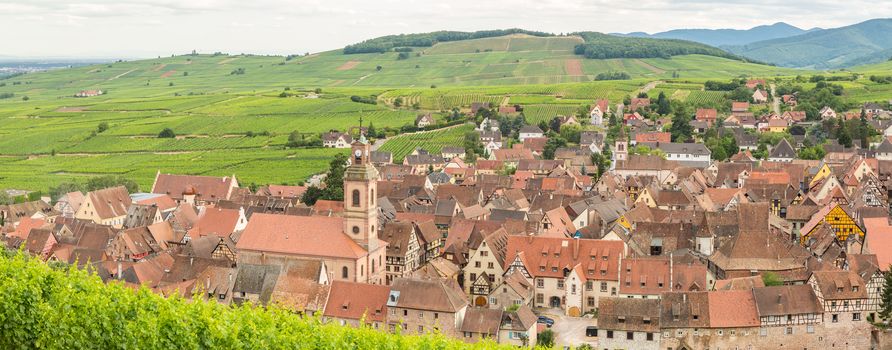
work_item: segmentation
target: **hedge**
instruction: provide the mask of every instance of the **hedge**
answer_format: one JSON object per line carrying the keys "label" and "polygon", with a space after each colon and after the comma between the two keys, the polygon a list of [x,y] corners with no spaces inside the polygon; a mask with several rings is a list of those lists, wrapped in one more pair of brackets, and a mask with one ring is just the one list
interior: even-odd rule
{"label": "hedge", "polygon": [[200,299],[190,300],[178,297],[166,298],[153,293],[145,287],[134,289],[117,282],[105,284],[94,274],[65,265],[51,266],[20,253],[0,256],[0,349],[307,349],[499,349],[504,347],[488,341],[476,344],[468,344],[437,334],[415,336],[392,334],[366,327],[358,328],[322,323],[318,317],[299,315],[278,307],[230,306]]}

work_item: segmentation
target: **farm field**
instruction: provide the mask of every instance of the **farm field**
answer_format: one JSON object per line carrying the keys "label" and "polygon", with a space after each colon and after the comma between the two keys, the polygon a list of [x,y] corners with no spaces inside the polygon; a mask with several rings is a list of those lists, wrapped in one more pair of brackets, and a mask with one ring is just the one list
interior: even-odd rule
{"label": "farm field", "polygon": [[[786,79],[815,72],[759,65],[710,56],[691,55],[660,59],[586,59],[572,53],[580,38],[514,36],[441,43],[429,48],[415,48],[407,59],[397,59],[397,52],[344,55],[340,50],[302,56],[186,55],[76,67],[0,79],[0,93],[10,97],[0,100],[0,188],[43,190],[63,181],[104,174],[124,174],[147,187],[157,171],[197,174],[236,175],[245,183],[297,183],[325,169],[335,150],[284,149],[292,131],[306,136],[357,126],[360,118],[378,128],[398,129],[413,122],[417,114],[431,112],[438,118],[456,108],[465,113],[473,102],[488,102],[495,106],[520,105],[531,124],[574,113],[581,107],[602,98],[616,104],[628,96],[635,96],[648,83],[660,81],[649,93],[652,97],[662,92],[673,99],[703,104],[723,103],[723,92],[702,91],[705,80],[724,80],[741,76]],[[467,126],[399,137],[386,141],[382,149],[392,151],[397,162],[418,146],[435,152],[445,145],[460,144]],[[852,69],[866,75],[853,82],[845,82],[849,99],[860,102],[890,98],[892,85],[875,84],[866,76],[890,71],[889,63]],[[597,73],[626,72],[631,80],[595,81]],[[86,98],[73,98],[78,91],[91,89],[104,90],[103,95]],[[177,138],[160,139],[156,135],[165,128],[173,129]],[[353,97],[378,100],[376,105],[351,101]]]}

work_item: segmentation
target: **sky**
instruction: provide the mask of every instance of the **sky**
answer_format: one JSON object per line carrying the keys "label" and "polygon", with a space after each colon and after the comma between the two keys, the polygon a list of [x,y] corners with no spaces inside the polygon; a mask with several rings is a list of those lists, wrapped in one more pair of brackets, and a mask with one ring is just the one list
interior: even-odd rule
{"label": "sky", "polygon": [[348,44],[383,35],[448,30],[468,31],[490,29],[519,28],[557,33],[581,31],[618,32],[642,31],[651,33],[680,28],[727,28],[744,29],[759,25],[784,22],[806,29],[816,27],[829,28],[849,25],[873,18],[892,17],[892,1],[839,0],[740,0],[718,1],[688,0],[457,0],[445,1],[423,0],[46,0],[0,0],[0,57],[45,57],[144,58],[197,51],[201,53],[219,52],[287,55],[336,49]]}

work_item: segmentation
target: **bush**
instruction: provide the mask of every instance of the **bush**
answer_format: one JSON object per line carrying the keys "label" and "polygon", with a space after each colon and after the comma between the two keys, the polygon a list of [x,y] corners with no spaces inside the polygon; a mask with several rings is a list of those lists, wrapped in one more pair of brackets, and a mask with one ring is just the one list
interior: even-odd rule
{"label": "bush", "polygon": [[101,133],[108,130],[109,128],[109,126],[107,122],[100,122],[97,128],[97,132],[100,133]]}
{"label": "bush", "polygon": [[165,128],[158,134],[158,138],[174,138],[177,136],[176,135],[173,130],[169,128]]}
{"label": "bush", "polygon": [[354,95],[352,96],[351,97],[351,101],[360,103],[371,104],[373,105],[377,104],[377,97],[375,96],[365,97]]}
{"label": "bush", "polygon": [[274,348],[289,349],[446,349],[511,348],[486,341],[476,344],[468,344],[439,335],[409,336],[390,334],[367,327],[355,328],[323,323],[316,317],[305,317],[275,305],[263,309],[249,305],[229,306],[196,298],[190,301],[179,297],[163,298],[144,287],[134,290],[121,283],[104,284],[99,277],[86,271],[60,265],[53,267],[20,254],[0,254],[0,288],[5,294],[0,303],[0,349],[79,349],[84,348],[107,349],[258,349]]}

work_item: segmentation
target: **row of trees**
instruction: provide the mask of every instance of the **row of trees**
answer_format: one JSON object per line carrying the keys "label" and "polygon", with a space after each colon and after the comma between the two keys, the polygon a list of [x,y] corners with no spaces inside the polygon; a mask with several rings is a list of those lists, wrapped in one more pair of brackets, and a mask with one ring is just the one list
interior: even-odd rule
{"label": "row of trees", "polygon": [[507,29],[505,30],[488,30],[471,32],[449,31],[440,31],[427,33],[407,34],[391,35],[367,40],[356,44],[348,45],[343,49],[343,54],[376,53],[381,53],[391,51],[397,51],[404,52],[406,47],[429,47],[439,42],[446,42],[504,36],[514,34],[523,34],[542,37],[554,36],[554,34],[542,32],[524,30],[520,29]]}
{"label": "row of trees", "polygon": [[682,40],[671,40],[647,38],[620,37],[596,32],[582,32],[577,34],[584,38],[585,43],[575,46],[576,55],[583,55],[587,58],[598,59],[623,58],[669,58],[673,56],[696,54],[714,56],[738,60],[742,59],[723,50],[706,45]]}

